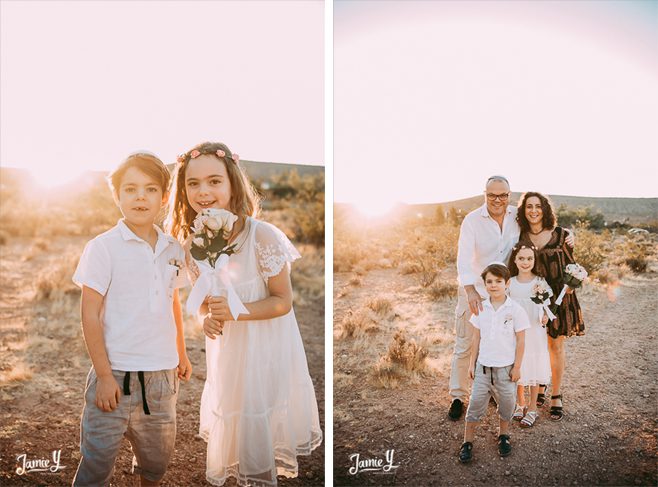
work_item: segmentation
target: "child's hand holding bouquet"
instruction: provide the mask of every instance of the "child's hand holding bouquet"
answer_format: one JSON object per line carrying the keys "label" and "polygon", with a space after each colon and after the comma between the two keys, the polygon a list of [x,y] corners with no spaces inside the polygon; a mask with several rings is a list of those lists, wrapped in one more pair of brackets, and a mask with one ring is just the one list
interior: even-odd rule
{"label": "child's hand holding bouquet", "polygon": [[[237,220],[237,216],[226,210],[220,209],[205,209],[194,219],[192,241],[190,251],[193,258],[197,261],[201,274],[190,293],[186,306],[189,314],[195,314],[208,294],[212,296],[219,296],[219,284],[222,283],[227,292],[226,302],[230,311],[230,317],[235,321],[240,314],[250,314],[239,298],[231,283],[227,268],[230,255],[234,254],[236,244],[229,245],[228,239],[234,224]],[[214,301],[211,297],[210,302]]]}
{"label": "child's hand holding bouquet", "polygon": [[531,300],[542,308],[544,313],[541,321],[543,326],[545,326],[549,320],[553,320],[557,317],[550,308],[550,299],[553,295],[553,291],[545,280],[540,278],[537,283],[533,287]]}

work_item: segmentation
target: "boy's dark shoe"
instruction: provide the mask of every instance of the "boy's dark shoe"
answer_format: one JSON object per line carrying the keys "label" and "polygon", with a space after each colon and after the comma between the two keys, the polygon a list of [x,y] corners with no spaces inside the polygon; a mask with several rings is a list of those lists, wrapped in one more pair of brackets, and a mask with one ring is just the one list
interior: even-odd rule
{"label": "boy's dark shoe", "polygon": [[462,415],[463,411],[463,402],[459,399],[454,399],[450,407],[448,415],[450,420],[456,421],[460,419]]}
{"label": "boy's dark shoe", "polygon": [[461,445],[459,453],[459,461],[462,463],[467,463],[471,461],[472,459],[472,450],[473,444],[470,442],[465,442]]}
{"label": "boy's dark shoe", "polygon": [[500,435],[498,438],[498,447],[499,453],[501,457],[505,457],[510,455],[512,451],[512,447],[510,441],[510,435]]}

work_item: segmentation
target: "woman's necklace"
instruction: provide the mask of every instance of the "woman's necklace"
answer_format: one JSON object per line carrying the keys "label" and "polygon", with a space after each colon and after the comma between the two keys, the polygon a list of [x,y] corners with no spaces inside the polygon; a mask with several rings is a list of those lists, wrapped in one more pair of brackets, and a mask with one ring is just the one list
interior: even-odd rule
{"label": "woman's necklace", "polygon": [[539,231],[535,232],[530,228],[529,231],[530,234],[534,235],[538,235],[542,233],[545,230],[542,226]]}

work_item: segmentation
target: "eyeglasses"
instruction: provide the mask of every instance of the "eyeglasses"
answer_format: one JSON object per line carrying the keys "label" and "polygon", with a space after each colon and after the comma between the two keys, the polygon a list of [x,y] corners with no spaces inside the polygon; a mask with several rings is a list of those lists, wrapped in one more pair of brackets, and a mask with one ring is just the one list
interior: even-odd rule
{"label": "eyeglasses", "polygon": [[493,201],[498,200],[502,201],[506,201],[509,197],[509,193],[498,194],[486,193],[486,196],[488,200]]}

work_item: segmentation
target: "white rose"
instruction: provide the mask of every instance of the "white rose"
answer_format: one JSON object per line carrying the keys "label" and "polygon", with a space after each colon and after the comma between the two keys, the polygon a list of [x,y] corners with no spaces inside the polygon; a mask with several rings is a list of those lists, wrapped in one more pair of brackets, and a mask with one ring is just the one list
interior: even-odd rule
{"label": "white rose", "polygon": [[198,247],[203,248],[204,246],[204,239],[200,237],[197,237],[193,239],[193,244]]}
{"label": "white rose", "polygon": [[218,217],[210,216],[212,217],[208,217],[205,223],[208,228],[215,231],[219,230],[221,227],[221,225],[217,218]]}
{"label": "white rose", "polygon": [[216,219],[219,226],[216,230],[220,228],[224,230],[224,232],[228,232],[232,231],[234,223],[237,221],[238,217],[234,214],[226,210],[222,209],[213,209],[211,214],[214,219]]}

